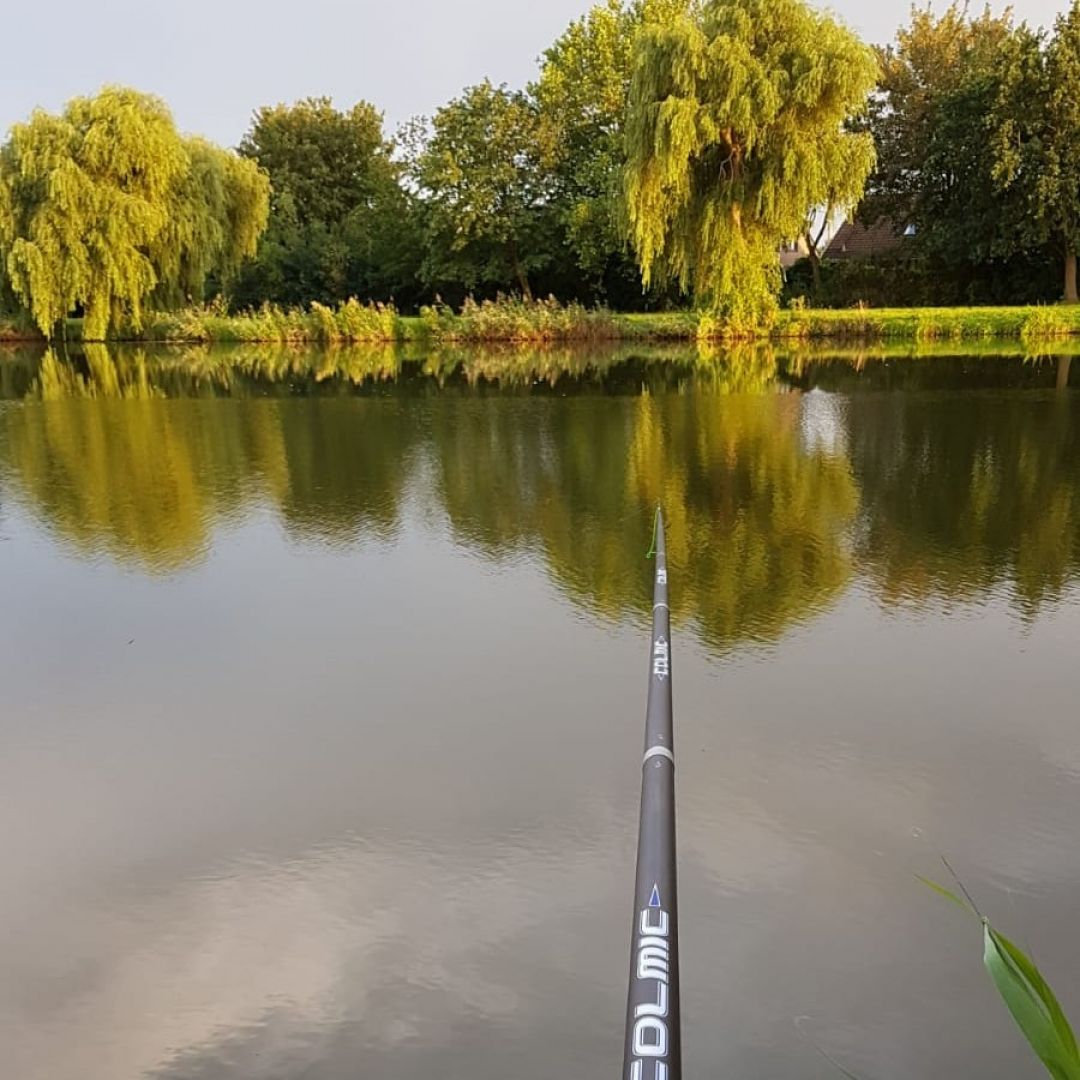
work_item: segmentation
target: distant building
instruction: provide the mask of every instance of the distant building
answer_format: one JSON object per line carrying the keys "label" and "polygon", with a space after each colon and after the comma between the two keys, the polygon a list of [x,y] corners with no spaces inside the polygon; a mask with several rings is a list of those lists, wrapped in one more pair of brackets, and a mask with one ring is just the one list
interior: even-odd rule
{"label": "distant building", "polygon": [[[826,219],[826,208],[821,208],[812,215],[808,227],[821,252],[825,250],[845,220],[846,210],[833,211]],[[785,241],[780,248],[780,262],[785,272],[810,255],[810,245],[805,234],[792,241]]]}
{"label": "distant building", "polygon": [[783,243],[780,250],[780,261],[783,269],[787,270],[803,259],[809,257],[809,247],[804,237],[800,237],[797,241]]}
{"label": "distant building", "polygon": [[907,240],[916,234],[916,226],[897,227],[896,223],[883,218],[869,227],[859,222],[848,222],[842,225],[826,249],[823,257],[827,260],[867,260],[896,257],[901,251]]}

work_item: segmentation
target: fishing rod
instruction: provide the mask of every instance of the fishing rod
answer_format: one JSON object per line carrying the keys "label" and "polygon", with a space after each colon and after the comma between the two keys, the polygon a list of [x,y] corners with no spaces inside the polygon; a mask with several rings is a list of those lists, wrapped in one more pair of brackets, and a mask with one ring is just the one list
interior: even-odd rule
{"label": "fishing rod", "polygon": [[658,507],[654,534],[655,568],[645,747],[643,764],[631,958],[624,1052],[623,1080],[681,1080],[681,1055],[678,945],[675,805],[670,624],[664,519]]}

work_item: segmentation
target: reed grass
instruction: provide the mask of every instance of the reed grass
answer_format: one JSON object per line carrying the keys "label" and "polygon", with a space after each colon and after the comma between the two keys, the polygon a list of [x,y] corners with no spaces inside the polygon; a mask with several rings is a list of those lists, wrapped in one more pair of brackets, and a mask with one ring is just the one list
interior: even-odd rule
{"label": "reed grass", "polygon": [[422,334],[433,341],[462,342],[555,342],[594,340],[615,340],[621,337],[617,322],[607,309],[588,309],[577,303],[561,304],[553,298],[531,301],[507,298],[476,303],[468,298],[459,313],[454,313],[448,306],[439,304],[422,308],[419,318]]}
{"label": "reed grass", "polygon": [[[494,301],[466,301],[459,313],[442,304],[422,308],[418,317],[402,318],[392,305],[364,304],[352,299],[332,307],[313,302],[308,308],[286,308],[268,304],[254,310],[231,314],[218,305],[151,314],[138,326],[122,325],[112,340],[121,341],[199,344],[209,343],[338,344],[407,341],[448,342],[538,342],[616,340],[626,336],[610,312],[573,303],[564,305],[552,299],[532,301],[504,298]],[[68,321],[71,340],[81,340],[81,320]]]}
{"label": "reed grass", "polygon": [[172,343],[228,343],[319,344],[382,342],[395,341],[403,336],[400,318],[392,305],[373,304],[365,305],[353,299],[332,307],[316,303],[307,308],[284,308],[269,304],[252,311],[230,314],[217,306],[154,314],[147,318],[139,328],[125,327],[116,336],[117,340]]}
{"label": "reed grass", "polygon": [[930,879],[919,877],[924,884],[981,922],[983,960],[985,968],[1015,1024],[1053,1080],[1080,1080],[1080,1052],[1074,1032],[1056,996],[1035,962],[1025,951],[998,931],[978,908],[968,891],[943,857],[944,864],[956,881],[959,894]]}

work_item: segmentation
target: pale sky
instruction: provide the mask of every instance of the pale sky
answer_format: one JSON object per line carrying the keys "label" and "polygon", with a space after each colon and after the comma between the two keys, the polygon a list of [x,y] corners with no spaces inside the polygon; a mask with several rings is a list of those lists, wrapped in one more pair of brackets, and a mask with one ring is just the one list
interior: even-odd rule
{"label": "pale sky", "polygon": [[[55,111],[70,97],[91,92],[110,81],[161,94],[171,105],[180,128],[233,146],[246,130],[254,107],[315,95],[329,94],[340,107],[365,98],[385,112],[389,132],[412,114],[429,114],[467,85],[485,78],[520,86],[534,74],[536,58],[571,20],[592,6],[588,0],[228,0],[183,0],[166,4],[153,0],[9,0],[3,15],[3,61],[0,65],[0,132],[39,105]],[[836,0],[830,6],[869,41],[888,41],[911,9],[908,0]],[[1068,0],[1015,0],[1017,16],[1036,24],[1049,24]]]}

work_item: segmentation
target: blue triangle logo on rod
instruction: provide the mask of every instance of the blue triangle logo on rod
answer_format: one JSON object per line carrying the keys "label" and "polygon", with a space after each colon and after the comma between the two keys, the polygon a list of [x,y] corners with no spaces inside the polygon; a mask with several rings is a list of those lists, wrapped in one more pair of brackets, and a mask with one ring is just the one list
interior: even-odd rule
{"label": "blue triangle logo on rod", "polygon": [[661,904],[659,890],[657,884],[654,884],[648,906],[651,908],[660,908]]}

